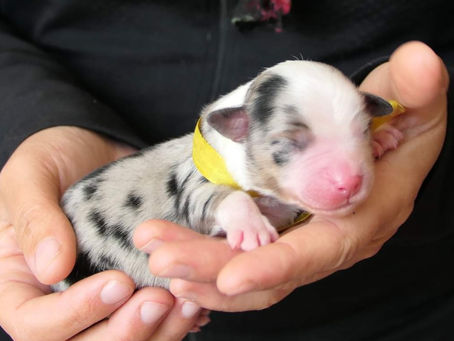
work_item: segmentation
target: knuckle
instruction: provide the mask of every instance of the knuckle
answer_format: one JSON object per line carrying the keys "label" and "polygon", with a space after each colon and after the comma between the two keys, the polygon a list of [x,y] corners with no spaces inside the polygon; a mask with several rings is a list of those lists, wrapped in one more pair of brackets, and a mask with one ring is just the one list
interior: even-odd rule
{"label": "knuckle", "polygon": [[37,230],[39,231],[39,229],[34,229],[34,225],[42,220],[43,214],[48,209],[47,204],[41,202],[37,202],[30,206],[23,206],[18,208],[18,213],[16,221],[14,224],[18,237],[21,243],[30,244],[34,239]]}
{"label": "knuckle", "polygon": [[76,325],[82,326],[86,325],[88,320],[93,316],[99,315],[98,309],[100,309],[99,305],[95,299],[89,299],[84,302],[84,304],[79,305],[79,309],[73,309],[67,321],[71,321],[71,324]]}
{"label": "knuckle", "polygon": [[[54,293],[60,296],[58,300],[60,305],[59,309],[66,312],[53,323],[60,326],[60,328],[65,328],[64,326],[72,325],[72,329],[84,329],[92,324],[95,317],[101,320],[108,316],[103,314],[103,305],[99,303],[97,296],[82,297],[78,297],[76,302],[74,299],[73,294],[70,290],[68,291]],[[70,310],[67,308],[71,306]]]}

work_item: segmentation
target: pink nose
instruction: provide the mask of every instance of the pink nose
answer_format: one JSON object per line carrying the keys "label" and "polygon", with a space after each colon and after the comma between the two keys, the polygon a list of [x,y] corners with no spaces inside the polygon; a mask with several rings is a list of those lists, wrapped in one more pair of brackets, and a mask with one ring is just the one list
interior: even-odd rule
{"label": "pink nose", "polygon": [[307,185],[302,195],[303,200],[307,198],[313,203],[313,207],[326,210],[336,209],[348,203],[350,199],[360,191],[363,185],[363,176],[360,172],[352,170],[351,167],[336,165],[336,167],[327,167],[316,174]]}
{"label": "pink nose", "polygon": [[310,186],[309,194],[318,202],[318,206],[327,209],[333,209],[338,207],[347,203],[350,198],[356,194],[360,190],[363,179],[361,175],[354,175],[350,172],[341,172],[326,174],[313,181]]}
{"label": "pink nose", "polygon": [[342,175],[334,180],[334,184],[335,188],[340,196],[346,199],[350,198],[357,193],[361,187],[362,181],[362,176],[358,175]]}

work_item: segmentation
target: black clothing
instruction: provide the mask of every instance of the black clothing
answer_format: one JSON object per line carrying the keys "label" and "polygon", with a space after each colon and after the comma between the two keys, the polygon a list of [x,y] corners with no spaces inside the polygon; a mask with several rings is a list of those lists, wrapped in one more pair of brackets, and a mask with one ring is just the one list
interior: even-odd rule
{"label": "black clothing", "polygon": [[[302,57],[329,63],[354,76],[357,83],[380,61],[402,43],[414,39],[423,40],[438,53],[449,67],[454,66],[454,5],[442,0],[395,0],[293,1],[291,13],[283,18],[283,32],[277,33],[273,24],[263,23],[244,29],[231,25],[230,18],[237,1],[181,0],[168,1],[134,0],[50,0],[44,1],[0,0],[0,167],[23,139],[37,131],[51,126],[74,125],[93,130],[141,148],[192,131],[201,107],[218,96],[251,79],[263,68],[284,60]],[[198,340],[392,340],[451,340],[451,326],[454,319],[454,275],[451,264],[454,259],[454,220],[450,211],[454,206],[453,123],[449,120],[448,135],[441,157],[424,183],[410,218],[376,256],[318,282],[298,289],[281,302],[264,311],[229,314],[212,312],[212,321],[200,335],[189,337]],[[449,104],[454,99],[450,89]]]}

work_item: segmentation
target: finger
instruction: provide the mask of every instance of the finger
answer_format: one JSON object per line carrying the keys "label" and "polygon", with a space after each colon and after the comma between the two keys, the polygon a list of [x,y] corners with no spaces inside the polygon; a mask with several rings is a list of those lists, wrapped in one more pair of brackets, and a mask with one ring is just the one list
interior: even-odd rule
{"label": "finger", "polygon": [[[389,62],[381,65],[369,74],[360,86],[362,90],[375,93],[388,99],[393,99],[397,100],[407,108],[410,114],[416,109],[425,109],[417,111],[417,115],[412,115],[420,118],[418,119],[406,120],[406,124],[419,125],[434,118],[436,112],[435,119],[439,119],[438,115],[443,113],[444,101],[439,100],[445,96],[449,81],[448,73],[445,66],[439,57],[426,45],[420,42],[409,42],[398,48],[392,55]],[[407,129],[409,127],[404,126],[399,128]],[[407,117],[406,113],[402,118]]]}
{"label": "finger", "polygon": [[401,102],[404,106],[412,108],[424,106],[427,103],[432,101],[435,95],[446,92],[449,82],[447,70],[443,63],[433,50],[424,43],[413,41],[401,45],[391,56],[389,63],[385,63],[374,70],[365,78],[360,87],[363,90],[374,90],[375,93],[386,98],[393,98]]}
{"label": "finger", "polygon": [[256,249],[249,252],[240,254],[235,257],[220,271],[217,281],[217,286],[221,292],[227,295],[236,295],[256,290],[265,290],[274,288],[286,283],[298,283],[298,285],[306,284],[314,281],[318,273],[334,269],[349,257],[351,249],[350,240],[344,232],[333,224],[325,222],[314,222],[295,230],[282,237],[274,243]]}
{"label": "finger", "polygon": [[[43,292],[27,283],[12,280],[3,283],[0,287],[0,305],[2,309],[0,314],[2,325],[14,337],[19,340],[34,340],[39,341],[65,340],[108,316],[125,302],[132,294],[134,290],[134,285],[130,279],[120,272],[109,271],[92,276],[77,283],[65,291],[43,296]],[[23,328],[22,324],[17,323],[17,319],[27,320],[27,328]]]}
{"label": "finger", "polygon": [[382,176],[386,177],[382,183],[386,184],[394,178],[398,180],[396,184],[403,189],[399,192],[407,195],[411,198],[415,198],[420,184],[425,177],[437,158],[442,146],[445,134],[447,109],[446,92],[449,82],[448,74],[445,66],[439,57],[426,45],[420,42],[411,42],[403,45],[392,54],[390,62],[382,65],[371,72],[361,85],[362,90],[374,92],[387,98],[396,99],[408,108],[407,112],[394,119],[392,123],[404,133],[405,139],[401,146],[388,155],[386,165],[381,162],[376,163],[377,183]]}
{"label": "finger", "polygon": [[162,245],[162,242],[191,240],[198,239],[204,239],[206,237],[190,229],[165,220],[148,220],[137,227],[134,232],[133,239],[134,245],[139,249],[146,252],[151,253],[158,247]]}
{"label": "finger", "polygon": [[207,237],[186,241],[169,242],[165,243],[151,254],[149,258],[149,267],[152,273],[158,276],[172,278],[186,279],[201,282],[210,282],[215,280],[221,268],[233,257],[242,252],[239,250],[234,250],[223,240]]}
{"label": "finger", "polygon": [[9,217],[2,217],[9,220],[15,228],[19,245],[23,251],[28,264],[38,279],[43,283],[49,284],[57,282],[67,276],[75,261],[75,237],[71,225],[59,206],[59,199],[60,193],[54,171],[51,166],[41,162],[27,153],[13,156],[3,169],[0,178],[1,195],[4,206],[1,211]]}
{"label": "finger", "polygon": [[397,99],[401,101],[403,105],[412,108],[423,107],[427,104],[432,102],[438,95],[446,93],[448,87],[449,79],[445,65],[430,47],[423,43],[414,41],[404,44],[395,51],[391,57],[390,62],[390,67],[391,91],[395,93]]}
{"label": "finger", "polygon": [[170,222],[157,220],[150,220],[140,225],[136,230],[134,234],[134,242],[137,247],[142,250],[151,253],[149,260],[151,272],[159,276],[175,278],[175,277],[188,279],[198,281],[213,281],[224,264],[231,258],[240,251],[231,249],[225,241],[201,235],[189,229]]}
{"label": "finger", "polygon": [[128,340],[143,341],[150,340],[162,321],[167,315],[171,309],[174,303],[174,299],[168,291],[158,288],[145,288],[135,293],[131,299],[130,299],[108,319],[103,321],[72,338],[72,341],[82,340],[86,341],[93,340]]}
{"label": "finger", "polygon": [[200,306],[190,301],[182,299],[177,299],[173,308],[150,339],[150,341],[158,341],[162,340],[177,341],[182,340],[186,335],[190,331],[196,326],[200,316],[203,311]]}
{"label": "finger", "polygon": [[256,291],[235,295],[226,295],[220,292],[214,283],[198,283],[177,279],[171,280],[170,290],[176,297],[189,300],[208,309],[229,312],[233,312],[253,310],[259,310],[267,308],[276,303],[289,294],[296,287],[296,283],[288,283],[272,289]]}

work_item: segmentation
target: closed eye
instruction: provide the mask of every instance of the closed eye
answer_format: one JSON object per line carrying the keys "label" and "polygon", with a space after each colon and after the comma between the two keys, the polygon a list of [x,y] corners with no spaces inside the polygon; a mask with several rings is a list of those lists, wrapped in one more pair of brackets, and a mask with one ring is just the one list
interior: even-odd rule
{"label": "closed eye", "polygon": [[305,148],[312,140],[312,135],[309,129],[306,125],[302,124],[299,128],[295,129],[286,130],[274,136],[274,138],[270,141],[271,146],[283,145],[287,145],[287,147],[292,147],[301,150]]}

